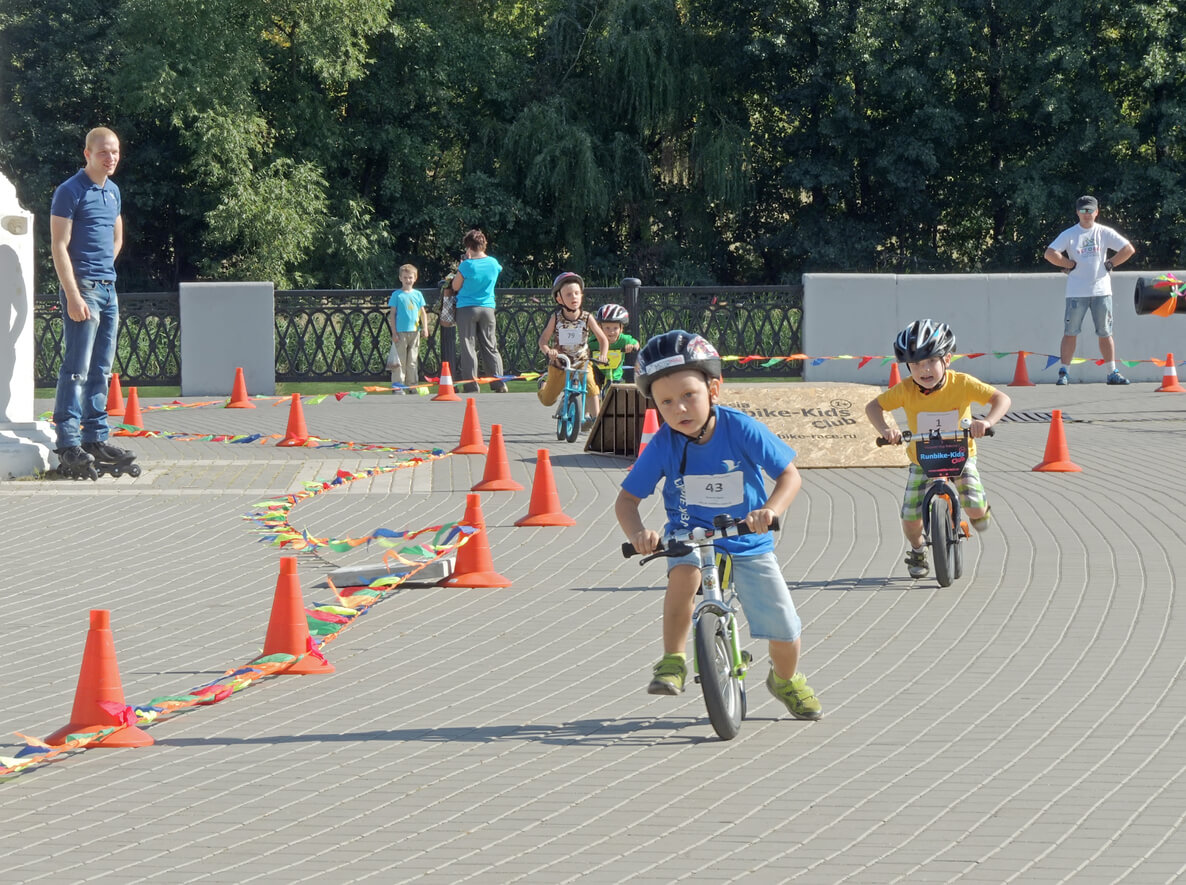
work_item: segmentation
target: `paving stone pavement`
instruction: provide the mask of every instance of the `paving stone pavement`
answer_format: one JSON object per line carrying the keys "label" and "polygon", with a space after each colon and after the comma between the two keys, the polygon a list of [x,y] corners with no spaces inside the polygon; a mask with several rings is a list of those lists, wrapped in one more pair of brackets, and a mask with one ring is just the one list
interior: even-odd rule
{"label": "paving stone pavement", "polygon": [[[1063,408],[1069,449],[1082,474],[1035,474],[1049,431],[1044,421],[1004,422],[979,459],[997,521],[967,546],[965,577],[948,589],[906,577],[898,515],[903,469],[808,470],[777,549],[804,623],[803,668],[826,709],[820,723],[796,722],[764,691],[765,653],[757,642],[747,721],[734,742],[715,740],[696,687],[674,699],[644,693],[659,648],[663,567],[622,560],[611,506],[628,460],[556,441],[546,412],[530,394],[478,395],[483,433],[501,423],[513,473],[526,490],[481,495],[496,569],[514,582],[505,590],[404,588],[327,647],[336,674],[268,679],[222,703],[149,726],[156,745],[138,750],[93,749],[0,783],[0,881],[556,883],[781,882],[1172,882],[1186,874],[1186,685],[1177,574],[1186,568],[1183,535],[1185,397],[1155,393],[1155,385],[1010,388],[1016,414]],[[0,482],[5,517],[2,732],[45,736],[68,721],[90,608],[110,608],[125,696],[131,704],[201,685],[257,655],[265,632],[279,557],[240,517],[263,497],[300,488],[300,482],[385,462],[385,454],[139,439],[140,479]],[[299,503],[291,521],[317,535],[361,535],[378,527],[413,528],[458,519],[485,460],[457,455]],[[419,447],[456,445],[464,404],[372,395],[304,407],[309,430],[318,436]],[[250,410],[201,409],[145,412],[149,428],[199,432],[284,431],[286,406]],[[560,498],[574,528],[514,528],[527,510],[537,448],[549,448]],[[299,556],[306,602],[329,568],[378,560],[375,550]],[[0,755],[11,755],[21,742],[0,736]]]}

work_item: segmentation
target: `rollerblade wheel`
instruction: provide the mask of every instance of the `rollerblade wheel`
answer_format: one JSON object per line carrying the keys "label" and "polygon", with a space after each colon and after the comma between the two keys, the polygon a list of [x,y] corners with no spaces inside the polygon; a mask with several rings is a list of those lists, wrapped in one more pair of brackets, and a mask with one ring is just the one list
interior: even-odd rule
{"label": "rollerblade wheel", "polygon": [[114,466],[109,468],[109,472],[113,477],[118,478],[123,475],[123,469],[118,466]]}
{"label": "rollerblade wheel", "polygon": [[127,471],[130,476],[134,478],[139,477],[142,471],[140,466],[136,464],[133,464],[128,467]]}

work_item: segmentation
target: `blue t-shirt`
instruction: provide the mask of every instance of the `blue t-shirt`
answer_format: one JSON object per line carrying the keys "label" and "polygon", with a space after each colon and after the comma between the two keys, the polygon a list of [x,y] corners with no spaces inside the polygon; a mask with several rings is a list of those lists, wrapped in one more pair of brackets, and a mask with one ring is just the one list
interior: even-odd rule
{"label": "blue t-shirt", "polygon": [[109,178],[102,187],[94,184],[83,169],[64,182],[55,190],[51,205],[51,215],[69,219],[72,223],[68,252],[76,279],[83,280],[115,280],[114,226],[121,213],[121,198],[118,186]]}
{"label": "blue t-shirt", "polygon": [[502,268],[498,261],[490,256],[476,259],[467,259],[461,262],[457,271],[463,278],[463,283],[457,294],[456,307],[495,307],[495,298],[494,287]]}
{"label": "blue t-shirt", "polygon": [[394,310],[395,320],[395,328],[397,332],[413,332],[419,330],[420,312],[425,306],[425,299],[419,290],[406,291],[402,290],[394,290],[389,299],[388,306]]}
{"label": "blue t-shirt", "polygon": [[[767,497],[763,472],[772,477],[780,476],[795,457],[795,452],[762,423],[735,409],[716,406],[717,425],[710,440],[701,446],[663,424],[648,444],[621,485],[625,491],[641,499],[649,496],[664,478],[663,497],[668,520],[664,534],[696,527],[711,528],[714,515],[723,514],[740,519],[765,504]],[[768,533],[721,539],[718,544],[733,555],[755,555],[774,550],[773,536]],[[683,476],[679,470],[686,446],[687,454]],[[689,503],[689,498],[705,500],[711,503]]]}

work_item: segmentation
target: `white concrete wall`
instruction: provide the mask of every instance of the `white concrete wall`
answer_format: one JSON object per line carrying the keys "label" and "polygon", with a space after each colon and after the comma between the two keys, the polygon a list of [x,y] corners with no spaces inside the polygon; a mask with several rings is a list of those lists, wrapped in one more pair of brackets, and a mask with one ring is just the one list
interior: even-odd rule
{"label": "white concrete wall", "polygon": [[181,366],[181,393],[185,396],[227,396],[231,395],[237,367],[243,368],[248,395],[272,395],[275,391],[274,285],[269,282],[229,282],[225,283],[184,283],[180,284]]}
{"label": "white concrete wall", "polygon": [[[1013,352],[1023,350],[1036,354],[1058,354],[1063,328],[1065,277],[1060,273],[1031,273],[1027,274],[919,275],[808,274],[804,276],[803,352],[810,356],[863,355],[892,356],[895,334],[916,318],[929,317],[950,323],[956,333],[958,353],[985,352],[975,360],[959,359],[952,366],[991,383],[1007,383],[1013,379],[1017,360]],[[1117,360],[1162,359],[1171,351],[1180,365],[1186,357],[1186,313],[1165,318],[1135,314],[1134,291],[1138,277],[1153,278],[1165,270],[1117,271],[1112,274],[1116,352]],[[858,370],[859,359],[826,361],[818,366],[804,365],[805,380],[885,384],[890,366],[875,360]],[[1098,342],[1089,312],[1077,341],[1076,358],[1099,359]],[[1045,369],[1046,357],[1033,354],[1026,362],[1030,378],[1035,383],[1054,383],[1058,366]],[[1149,362],[1120,369],[1132,381],[1161,381],[1164,369]],[[1102,381],[1107,370],[1089,361],[1072,367],[1072,381]],[[1011,352],[998,360],[993,352]],[[1184,271],[1173,271],[1181,279],[1186,279]]]}

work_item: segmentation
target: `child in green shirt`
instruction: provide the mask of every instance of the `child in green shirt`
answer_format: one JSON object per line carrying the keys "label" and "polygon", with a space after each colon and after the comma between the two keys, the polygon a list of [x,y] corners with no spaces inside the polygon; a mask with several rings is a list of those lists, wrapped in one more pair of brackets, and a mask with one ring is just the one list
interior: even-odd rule
{"label": "child in green shirt", "polygon": [[609,365],[605,368],[595,367],[598,377],[599,384],[603,389],[607,383],[617,383],[622,382],[626,365],[625,354],[638,352],[639,342],[630,335],[624,332],[625,325],[629,322],[629,315],[624,307],[613,303],[602,306],[598,311],[596,318],[609,343]]}

